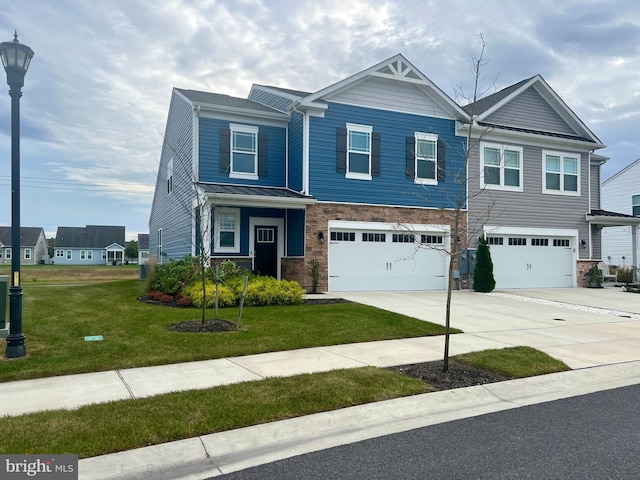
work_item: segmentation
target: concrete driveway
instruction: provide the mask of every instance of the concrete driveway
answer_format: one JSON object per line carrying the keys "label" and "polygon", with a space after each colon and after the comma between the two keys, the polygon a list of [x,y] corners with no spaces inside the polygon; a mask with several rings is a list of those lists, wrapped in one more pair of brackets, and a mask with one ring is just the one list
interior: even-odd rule
{"label": "concrete driveway", "polygon": [[[451,351],[454,356],[457,346],[477,345],[479,349],[526,345],[539,349],[564,362],[572,369],[640,360],[640,295],[622,292],[617,286],[601,289],[576,288],[499,290],[487,295],[470,291],[453,291],[451,326],[463,330],[466,334],[452,336]],[[432,292],[351,292],[339,294],[343,298],[444,325],[446,292]]]}

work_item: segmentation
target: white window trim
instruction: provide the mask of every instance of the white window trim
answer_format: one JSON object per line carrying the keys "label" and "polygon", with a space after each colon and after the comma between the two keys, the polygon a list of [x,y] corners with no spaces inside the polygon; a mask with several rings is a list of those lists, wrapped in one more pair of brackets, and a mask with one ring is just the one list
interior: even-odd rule
{"label": "white window trim", "polygon": [[[240,235],[241,231],[240,226],[240,221],[241,217],[239,208],[214,208],[215,233],[214,244],[214,253],[240,253]],[[235,215],[234,243],[233,247],[220,247],[220,217],[223,213]]]}
{"label": "white window trim", "polygon": [[55,252],[55,258],[63,258],[65,257],[65,253],[64,249],[56,249]]}
{"label": "white window trim", "polygon": [[[414,166],[414,184],[431,185],[438,185],[438,157],[437,159],[438,151],[438,135],[420,132],[414,132],[415,143]],[[421,178],[418,177],[418,150],[417,146],[418,140],[429,140],[435,142],[435,148],[434,169],[435,179]]]}
{"label": "white window trim", "polygon": [[[373,127],[366,125],[348,123],[346,124],[347,134],[346,168],[345,178],[361,180],[372,180],[371,170],[372,152],[372,139]],[[349,148],[349,133],[350,131],[360,132],[369,134],[368,169],[368,174],[351,172],[349,170],[350,151]],[[362,154],[362,152],[353,152],[355,153]]]}
{"label": "white window trim", "polygon": [[10,247],[6,247],[5,250],[5,259],[9,260],[12,259],[12,248]]}
{"label": "white window trim", "polygon": [[[548,150],[542,150],[542,193],[544,194],[566,196],[580,196],[581,188],[581,155],[578,153],[564,152]],[[546,189],[546,155],[559,156],[560,158],[560,190]],[[564,191],[564,159],[568,157],[577,159],[577,191]]]}
{"label": "white window trim", "polygon": [[[259,128],[256,126],[252,126],[236,124],[230,124],[230,140],[229,177],[231,178],[242,179],[257,180],[259,179],[258,172],[258,161],[259,149],[258,140]],[[233,167],[233,161],[234,155],[233,142],[234,132],[250,133],[255,134],[256,148],[254,158],[254,173],[240,172],[234,172]]]}
{"label": "white window trim", "polygon": [[[640,194],[633,194],[631,200],[631,213],[633,216],[633,211],[634,207],[640,207]],[[634,203],[634,197],[639,197],[638,199],[638,203]]]}
{"label": "white window trim", "polygon": [[[161,264],[163,263],[163,259],[162,244],[163,240],[162,235],[162,228],[157,229],[157,239],[156,254],[157,258],[156,259],[156,263]],[[103,260],[107,261],[106,260],[108,256],[107,255],[107,251],[103,249]]]}
{"label": "white window trim", "polygon": [[167,195],[171,194],[173,191],[173,169],[174,165],[173,158],[171,158],[168,163],[167,166]]}
{"label": "white window trim", "polygon": [[[522,147],[505,144],[500,144],[484,142],[481,142],[480,147],[480,185],[482,189],[509,191],[516,192],[523,192],[523,170],[524,166],[523,151]],[[484,151],[486,147],[498,149],[500,152],[500,163],[499,167],[500,171],[500,185],[489,184],[485,184],[484,179]],[[519,186],[504,186],[504,150],[515,151],[519,152],[520,163],[519,174]]]}
{"label": "white window trim", "polygon": [[31,260],[32,258],[32,249],[30,248],[25,248],[24,251],[23,255],[25,260]]}
{"label": "white window trim", "polygon": [[66,257],[64,257],[68,260],[72,260],[73,256],[72,258],[72,250],[66,250]]}
{"label": "white window trim", "polygon": [[86,259],[89,260],[93,260],[93,250],[87,250],[86,255]]}

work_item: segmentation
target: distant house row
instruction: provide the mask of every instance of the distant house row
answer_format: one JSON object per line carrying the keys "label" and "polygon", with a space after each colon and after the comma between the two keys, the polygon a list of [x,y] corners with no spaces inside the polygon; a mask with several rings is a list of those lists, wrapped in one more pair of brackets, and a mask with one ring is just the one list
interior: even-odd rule
{"label": "distant house row", "polygon": [[[20,263],[24,265],[32,264],[51,263],[66,265],[118,265],[123,263],[125,255],[125,226],[88,225],[83,227],[58,227],[53,250],[53,257],[49,256],[46,236],[43,227],[21,227]],[[10,264],[12,260],[11,227],[7,226],[0,226],[0,264]],[[137,241],[141,246],[139,256],[145,257],[144,244],[148,254],[148,234],[140,234]]]}

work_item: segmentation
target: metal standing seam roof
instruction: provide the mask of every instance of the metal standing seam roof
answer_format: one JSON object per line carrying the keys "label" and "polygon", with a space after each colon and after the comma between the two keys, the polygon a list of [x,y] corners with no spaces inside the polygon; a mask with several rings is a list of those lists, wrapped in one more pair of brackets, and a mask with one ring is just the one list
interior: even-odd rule
{"label": "metal standing seam roof", "polygon": [[88,225],[84,227],[58,227],[54,247],[81,248],[89,248],[102,249],[114,243],[124,247],[125,245],[125,226],[110,226]]}
{"label": "metal standing seam roof", "polygon": [[[20,235],[21,239],[20,241],[21,247],[30,247],[36,245],[41,232],[43,232],[43,227],[20,227]],[[0,226],[0,243],[5,246],[11,246],[12,242],[11,235],[11,226]]]}
{"label": "metal standing seam roof", "polygon": [[285,198],[296,199],[313,199],[313,197],[305,195],[287,188],[273,187],[248,186],[244,185],[216,184],[201,184],[198,185],[207,193],[219,194],[238,195]]}

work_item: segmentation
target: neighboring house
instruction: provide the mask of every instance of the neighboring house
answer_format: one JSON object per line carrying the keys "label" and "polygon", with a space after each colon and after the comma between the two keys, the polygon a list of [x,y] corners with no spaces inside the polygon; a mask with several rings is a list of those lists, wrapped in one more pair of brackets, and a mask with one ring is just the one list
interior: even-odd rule
{"label": "neighboring house", "polygon": [[[47,243],[45,234],[43,228],[39,227],[21,227],[20,230],[21,237],[20,242],[20,265],[28,265],[39,264],[44,260],[47,254]],[[11,264],[12,260],[12,251],[11,226],[0,226],[0,264]]]}
{"label": "neighboring house", "polygon": [[138,234],[137,240],[138,252],[138,265],[147,264],[149,255],[149,234]]}
{"label": "neighboring house", "polygon": [[[608,159],[593,152],[605,146],[538,74],[464,107],[468,114],[473,115],[471,155],[469,166],[469,232],[473,239],[484,233],[490,245],[497,288],[571,287],[584,284],[588,269],[601,260],[601,231],[604,225],[627,221],[624,215],[602,210],[600,203],[600,167]],[[468,133],[469,123],[458,125],[457,133],[461,135]]]}
{"label": "neighboring house", "polygon": [[[254,84],[247,99],[175,88],[172,94],[150,220],[150,255],[160,262],[202,252],[216,262],[229,257],[259,273],[299,281],[304,288],[311,289],[313,261],[318,261],[318,291],[380,290],[437,290],[446,288],[452,225],[464,171],[464,155],[471,108],[459,106],[400,54],[350,77],[313,93]],[[604,146],[538,75],[477,102],[472,134],[474,141],[468,180],[471,217],[468,233],[474,241],[482,232],[491,237],[498,287],[575,286],[600,254],[600,229],[590,210],[599,210],[599,167],[604,158],[591,153]],[[462,211],[461,245],[467,232],[467,204]]]}
{"label": "neighboring house", "polygon": [[638,267],[638,251],[640,247],[638,232],[638,225],[640,225],[640,158],[601,183],[602,209],[620,212],[634,218],[629,220],[627,224],[622,226],[608,227],[603,230],[603,260],[610,265]]}
{"label": "neighboring house", "polygon": [[84,227],[58,227],[54,245],[54,263],[61,265],[97,265],[101,264],[114,265],[122,264],[125,250],[125,226],[110,226],[88,225]]}

